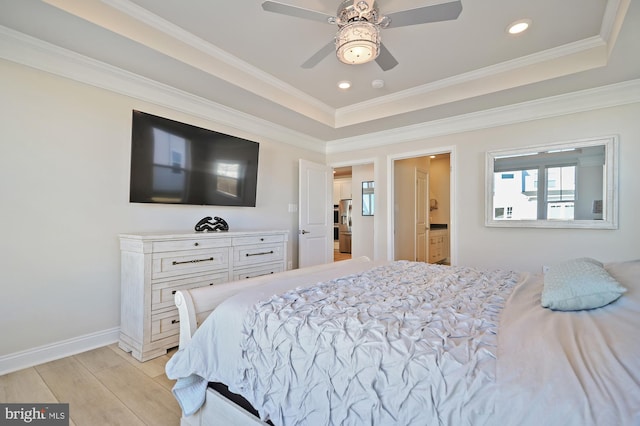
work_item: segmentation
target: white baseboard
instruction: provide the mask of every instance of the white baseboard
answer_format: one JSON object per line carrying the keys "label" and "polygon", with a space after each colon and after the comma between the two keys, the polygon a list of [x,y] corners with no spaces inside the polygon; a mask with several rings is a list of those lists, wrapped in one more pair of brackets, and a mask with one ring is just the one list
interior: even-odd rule
{"label": "white baseboard", "polygon": [[100,347],[109,345],[118,341],[120,329],[118,326],[114,328],[105,330],[38,347],[2,356],[0,356],[0,375],[6,374],[26,368],[80,353]]}

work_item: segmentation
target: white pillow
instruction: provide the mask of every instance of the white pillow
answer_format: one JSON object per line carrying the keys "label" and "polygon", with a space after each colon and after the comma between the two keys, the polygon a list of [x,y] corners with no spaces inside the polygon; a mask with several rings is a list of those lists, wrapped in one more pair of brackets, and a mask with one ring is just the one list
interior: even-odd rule
{"label": "white pillow", "polygon": [[618,299],[627,289],[618,283],[604,268],[602,263],[590,258],[575,259],[549,267],[544,276],[544,284],[541,299],[541,306],[555,310],[569,311],[598,308],[606,305]]}

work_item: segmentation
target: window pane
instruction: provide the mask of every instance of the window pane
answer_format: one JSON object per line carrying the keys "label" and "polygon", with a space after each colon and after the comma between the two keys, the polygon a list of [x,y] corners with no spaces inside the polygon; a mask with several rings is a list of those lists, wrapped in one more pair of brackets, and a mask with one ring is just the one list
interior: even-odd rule
{"label": "window pane", "polygon": [[576,188],[576,166],[566,166],[564,167],[551,167],[547,168],[547,219],[552,220],[573,220],[575,215],[574,203]]}
{"label": "window pane", "polygon": [[530,169],[526,170],[503,171],[494,174],[494,197],[493,201],[494,211],[494,215],[493,219],[500,220],[507,220],[511,219],[520,220],[533,220],[537,219],[537,205],[538,169]]}
{"label": "window pane", "polygon": [[575,198],[575,166],[567,166],[565,167],[553,167],[547,168],[547,201],[564,201],[569,200],[573,201]]}

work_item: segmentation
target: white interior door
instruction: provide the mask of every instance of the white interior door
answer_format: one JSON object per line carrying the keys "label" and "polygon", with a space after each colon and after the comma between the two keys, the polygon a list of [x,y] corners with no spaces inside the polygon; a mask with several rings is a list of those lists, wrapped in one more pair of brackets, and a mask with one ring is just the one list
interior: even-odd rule
{"label": "white interior door", "polygon": [[299,159],[299,220],[298,243],[299,251],[298,262],[300,268],[320,264],[333,262],[333,172],[331,167]]}
{"label": "white interior door", "polygon": [[415,169],[416,176],[415,197],[416,197],[415,212],[415,245],[416,261],[423,262],[428,262],[428,245],[429,237],[428,233],[429,227],[428,218],[428,195],[429,187],[428,174],[425,170]]}

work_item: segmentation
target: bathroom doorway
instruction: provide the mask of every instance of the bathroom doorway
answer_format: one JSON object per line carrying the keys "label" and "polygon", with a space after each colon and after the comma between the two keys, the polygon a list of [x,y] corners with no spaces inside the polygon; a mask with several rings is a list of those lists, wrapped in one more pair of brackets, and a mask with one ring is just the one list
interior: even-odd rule
{"label": "bathroom doorway", "polygon": [[398,260],[424,261],[430,263],[451,264],[451,247],[453,224],[451,208],[452,178],[452,153],[448,151],[401,158],[397,158],[392,161],[393,177],[393,207],[392,211],[393,259]]}

